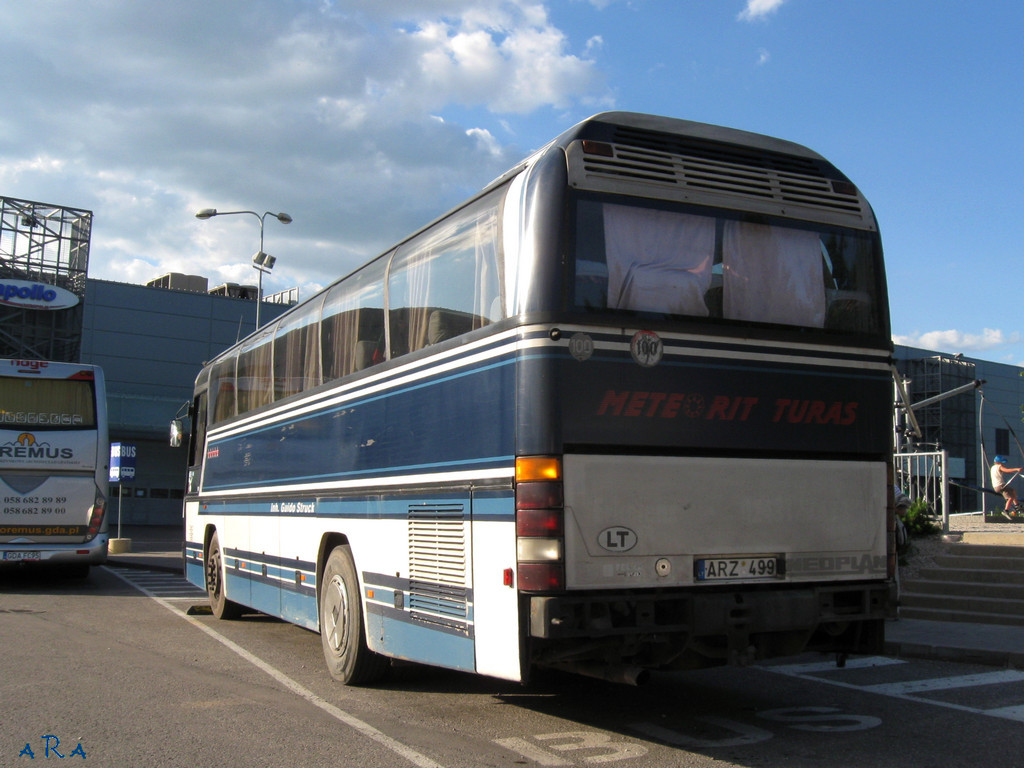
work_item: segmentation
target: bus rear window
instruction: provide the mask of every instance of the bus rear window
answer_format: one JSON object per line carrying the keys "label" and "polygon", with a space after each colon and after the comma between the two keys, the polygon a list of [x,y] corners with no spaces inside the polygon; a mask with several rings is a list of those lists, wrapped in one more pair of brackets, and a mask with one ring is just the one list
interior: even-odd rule
{"label": "bus rear window", "polygon": [[714,216],[699,212],[583,200],[577,206],[574,306],[583,311],[675,318],[703,318],[815,328],[854,333],[878,333],[880,328],[875,240],[866,233],[762,217]]}
{"label": "bus rear window", "polygon": [[94,390],[91,382],[82,380],[29,379],[22,377],[0,377],[0,428],[16,428],[31,427],[36,429],[91,428],[96,426]]}

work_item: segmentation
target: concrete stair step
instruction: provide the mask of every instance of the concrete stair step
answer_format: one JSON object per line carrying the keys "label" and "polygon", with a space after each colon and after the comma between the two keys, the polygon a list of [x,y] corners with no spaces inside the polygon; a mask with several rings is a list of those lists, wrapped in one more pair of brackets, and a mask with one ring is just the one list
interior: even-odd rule
{"label": "concrete stair step", "polygon": [[1003,540],[994,539],[988,543],[947,543],[941,553],[934,555],[934,565],[920,569],[914,579],[905,579],[901,582],[899,615],[903,618],[936,621],[964,622],[1024,627],[1024,547],[1009,545]]}
{"label": "concrete stair step", "polygon": [[[1020,601],[1022,614],[1024,616],[1024,582],[972,581],[966,578],[956,579],[952,578],[940,579],[917,578],[904,581],[901,586],[903,593],[985,598],[1003,600]],[[984,575],[991,575],[992,572],[965,571],[963,576]],[[943,576],[952,576],[946,572]]]}
{"label": "concrete stair step", "polygon": [[899,612],[900,618],[911,619],[920,619],[930,621],[944,621],[1002,625],[1007,626],[1019,626],[1024,627],[1024,616],[1020,616],[1001,614],[990,614],[981,612],[956,610],[947,608],[939,609],[916,608],[912,606],[901,606]]}
{"label": "concrete stair step", "polygon": [[965,582],[983,584],[993,584],[1024,585],[1024,570],[1001,570],[929,567],[921,569],[913,581],[956,582]]}
{"label": "concrete stair step", "polygon": [[936,611],[947,611],[972,612],[1015,617],[1024,625],[1024,600],[968,595],[931,594],[922,592],[912,591],[911,585],[905,584],[901,586],[900,599],[901,611],[903,607]]}
{"label": "concrete stair step", "polygon": [[951,547],[947,552],[935,556],[934,561],[936,565],[947,568],[964,569],[1019,571],[1024,570],[1024,557],[1018,557],[998,555],[972,554],[959,554]]}
{"label": "concrete stair step", "polygon": [[1024,547],[1020,546],[990,544],[968,543],[951,543],[946,545],[946,552],[954,554],[971,556],[998,557],[1007,557],[1024,560]]}

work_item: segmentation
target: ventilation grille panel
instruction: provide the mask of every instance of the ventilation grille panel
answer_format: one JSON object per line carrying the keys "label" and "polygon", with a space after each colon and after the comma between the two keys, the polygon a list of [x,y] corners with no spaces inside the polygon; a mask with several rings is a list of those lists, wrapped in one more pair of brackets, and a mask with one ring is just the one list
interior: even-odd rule
{"label": "ventilation grille panel", "polygon": [[[636,194],[635,184],[645,185],[644,195],[806,218],[808,210],[820,212],[811,219],[825,220],[853,218],[862,224],[868,221],[873,229],[873,217],[855,186],[836,176],[828,164],[811,157],[800,157],[683,137],[665,135],[620,127],[615,132],[612,157],[583,153],[578,141],[569,148],[570,172],[575,186],[613,191]],[[651,184],[663,191],[653,192]]]}
{"label": "ventilation grille panel", "polygon": [[409,566],[409,611],[414,619],[464,630],[468,619],[467,558],[466,516],[463,505],[419,505],[408,508]]}

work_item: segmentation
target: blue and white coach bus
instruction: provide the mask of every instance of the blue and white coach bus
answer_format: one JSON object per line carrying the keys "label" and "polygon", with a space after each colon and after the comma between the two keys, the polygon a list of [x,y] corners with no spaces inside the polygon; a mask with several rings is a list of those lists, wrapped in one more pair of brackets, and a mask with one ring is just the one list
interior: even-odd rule
{"label": "blue and white coach bus", "polygon": [[891,572],[891,345],[881,246],[875,218],[861,192],[824,158],[794,143],[719,127],[631,113],[606,113],[573,127],[459,207],[212,360],[196,378],[185,521],[187,577],[207,589],[216,617],[228,618],[252,608],[320,632],[328,669],[342,683],[367,683],[384,673],[391,657],[521,681],[538,665],[633,682],[646,671],[746,662],[813,649],[841,654],[880,651]]}
{"label": "blue and white coach bus", "polygon": [[91,565],[105,563],[108,549],[107,507],[109,444],[103,370],[91,365],[34,360],[0,359],[0,550],[0,566],[44,565],[59,566],[76,575],[86,576]]}

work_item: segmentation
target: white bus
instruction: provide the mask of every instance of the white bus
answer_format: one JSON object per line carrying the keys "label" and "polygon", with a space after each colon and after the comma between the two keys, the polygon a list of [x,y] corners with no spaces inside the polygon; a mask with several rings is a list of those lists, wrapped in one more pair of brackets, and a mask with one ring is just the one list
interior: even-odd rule
{"label": "white bus", "polygon": [[0,359],[0,552],[0,566],[46,565],[60,566],[73,575],[86,576],[91,565],[106,562],[108,535],[106,511],[109,449],[103,370],[95,366],[34,360]]}
{"label": "white bus", "polygon": [[873,212],[855,185],[820,155],[787,141],[692,122],[627,113],[606,113],[573,127],[465,203],[212,360],[197,377],[185,508],[186,577],[208,591],[215,615],[227,619],[252,608],[319,631],[329,672],[343,683],[370,683],[398,658],[519,681],[540,665],[633,682],[650,670],[736,664],[813,649],[843,654],[882,651],[884,619],[894,566],[891,525],[891,345],[881,244]]}

